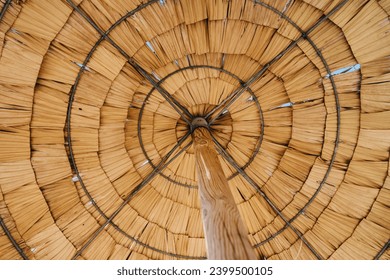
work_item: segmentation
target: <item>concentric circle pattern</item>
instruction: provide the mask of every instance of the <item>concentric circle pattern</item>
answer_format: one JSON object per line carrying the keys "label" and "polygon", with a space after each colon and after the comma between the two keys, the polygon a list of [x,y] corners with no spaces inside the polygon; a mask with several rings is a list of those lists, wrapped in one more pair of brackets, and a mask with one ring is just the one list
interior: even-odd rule
{"label": "concentric circle pattern", "polygon": [[30,0],[22,2],[1,0],[0,32],[1,36],[0,87],[0,259],[206,259],[206,253],[191,135],[195,118],[206,120],[231,190],[247,229],[249,238],[259,259],[389,259],[390,221],[389,149],[390,145],[390,2],[383,0],[332,1],[300,0],[263,1],[235,0],[150,0]]}

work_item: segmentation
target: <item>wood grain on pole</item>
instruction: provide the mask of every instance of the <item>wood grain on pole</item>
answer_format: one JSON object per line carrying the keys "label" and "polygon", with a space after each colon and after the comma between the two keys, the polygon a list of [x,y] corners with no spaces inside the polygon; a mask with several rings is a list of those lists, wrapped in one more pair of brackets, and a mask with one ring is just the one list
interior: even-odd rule
{"label": "wood grain on pole", "polygon": [[214,145],[209,131],[203,127],[199,127],[193,133],[196,163],[196,166],[201,203],[208,259],[256,259],[254,250],[250,244],[248,237],[248,233],[240,216],[239,212],[229,188],[227,180],[220,165]]}

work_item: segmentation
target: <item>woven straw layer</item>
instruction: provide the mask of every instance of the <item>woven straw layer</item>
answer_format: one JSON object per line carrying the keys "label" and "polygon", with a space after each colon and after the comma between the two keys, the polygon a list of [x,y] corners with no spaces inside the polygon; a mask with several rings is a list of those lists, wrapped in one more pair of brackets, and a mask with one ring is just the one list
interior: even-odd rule
{"label": "woven straw layer", "polygon": [[335,1],[299,0],[280,1],[210,0],[123,1],[105,0],[30,0],[21,2],[1,0],[0,43],[0,259],[205,259],[206,254],[192,143],[186,118],[200,116],[215,117],[210,129],[219,152],[219,159],[257,255],[272,259],[390,259],[390,184],[389,169],[390,125],[390,1],[382,0]]}

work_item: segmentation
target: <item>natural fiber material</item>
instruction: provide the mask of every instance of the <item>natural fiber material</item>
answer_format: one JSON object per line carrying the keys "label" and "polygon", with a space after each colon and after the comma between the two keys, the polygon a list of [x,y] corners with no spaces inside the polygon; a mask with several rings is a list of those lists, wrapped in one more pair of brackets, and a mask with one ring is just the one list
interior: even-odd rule
{"label": "natural fiber material", "polygon": [[390,259],[390,184],[389,169],[390,127],[390,2],[383,0],[282,0],[278,1],[220,0],[149,0],[34,0],[20,1],[0,0],[0,259],[205,259],[206,255],[190,122],[198,115],[207,119],[223,170],[257,256],[269,259]]}

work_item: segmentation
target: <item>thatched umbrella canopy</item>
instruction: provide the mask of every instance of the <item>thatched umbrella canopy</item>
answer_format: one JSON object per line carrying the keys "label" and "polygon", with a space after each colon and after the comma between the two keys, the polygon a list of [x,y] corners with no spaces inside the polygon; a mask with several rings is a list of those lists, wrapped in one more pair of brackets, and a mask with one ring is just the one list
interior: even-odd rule
{"label": "thatched umbrella canopy", "polygon": [[258,259],[390,259],[390,188],[389,165],[390,130],[390,0],[201,0],[28,0],[24,1],[0,0],[0,259],[207,259],[190,123],[196,116],[207,119],[220,162],[246,229],[250,243]]}

